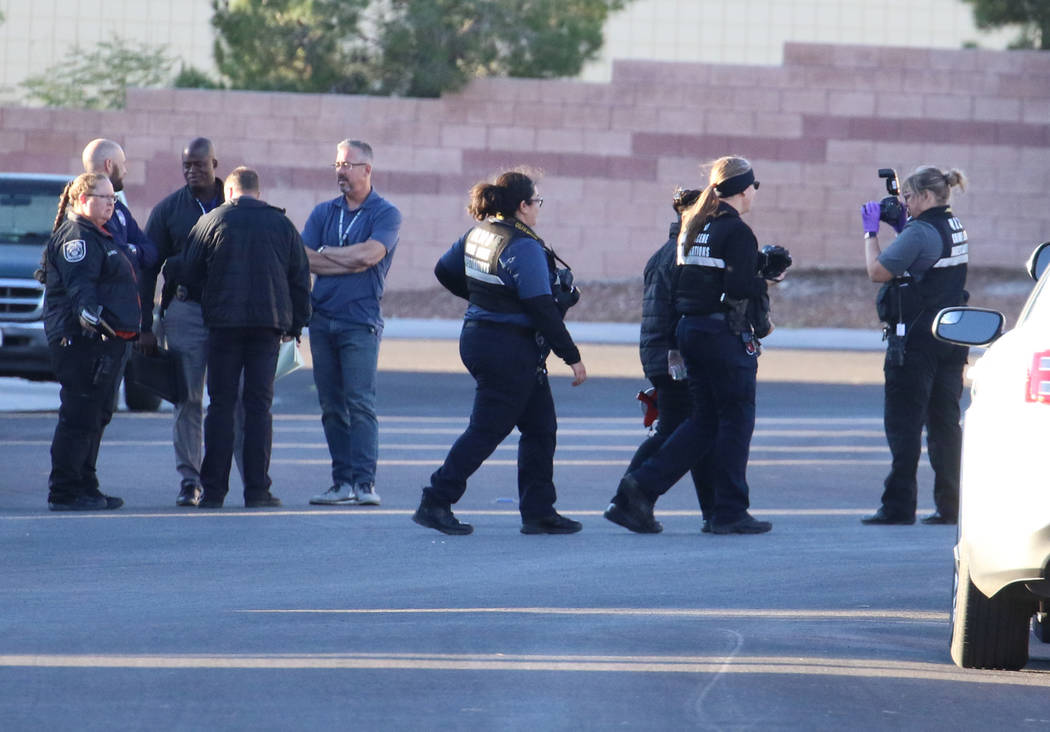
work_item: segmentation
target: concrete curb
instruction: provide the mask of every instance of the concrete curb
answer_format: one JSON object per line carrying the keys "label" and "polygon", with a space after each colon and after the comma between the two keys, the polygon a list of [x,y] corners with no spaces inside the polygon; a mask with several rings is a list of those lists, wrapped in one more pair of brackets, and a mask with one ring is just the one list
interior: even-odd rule
{"label": "concrete curb", "polygon": [[[772,348],[811,350],[860,351],[880,351],[884,349],[881,332],[873,330],[830,328],[801,328],[797,329],[777,329],[762,342]],[[400,339],[430,339],[435,340],[458,339],[462,324],[461,320],[435,319],[392,318],[386,321],[383,338]],[[594,322],[581,322],[569,321],[568,326],[575,341],[582,343],[597,343],[627,345],[637,345],[639,338],[639,325],[632,323]]]}

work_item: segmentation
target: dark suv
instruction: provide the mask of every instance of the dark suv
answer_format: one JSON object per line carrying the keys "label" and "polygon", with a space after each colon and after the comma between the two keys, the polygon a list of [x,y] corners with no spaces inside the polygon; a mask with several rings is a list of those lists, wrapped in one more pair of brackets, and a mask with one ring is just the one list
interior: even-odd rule
{"label": "dark suv", "polygon": [[[0,376],[19,377],[36,380],[54,380],[43,322],[44,287],[34,279],[33,272],[39,265],[42,248],[48,241],[53,227],[59,198],[71,176],[15,173],[0,173]],[[125,383],[125,400],[129,410],[152,411],[159,408],[160,397]]]}

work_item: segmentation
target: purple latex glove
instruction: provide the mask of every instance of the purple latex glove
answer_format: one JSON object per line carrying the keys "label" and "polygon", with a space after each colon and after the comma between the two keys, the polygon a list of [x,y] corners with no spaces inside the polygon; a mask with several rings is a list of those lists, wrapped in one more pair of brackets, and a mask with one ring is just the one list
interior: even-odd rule
{"label": "purple latex glove", "polygon": [[900,214],[898,220],[891,225],[897,234],[900,234],[906,224],[908,219],[906,207],[902,204],[900,207]]}
{"label": "purple latex glove", "polygon": [[865,233],[878,234],[880,223],[880,204],[876,201],[868,201],[862,207],[862,220]]}

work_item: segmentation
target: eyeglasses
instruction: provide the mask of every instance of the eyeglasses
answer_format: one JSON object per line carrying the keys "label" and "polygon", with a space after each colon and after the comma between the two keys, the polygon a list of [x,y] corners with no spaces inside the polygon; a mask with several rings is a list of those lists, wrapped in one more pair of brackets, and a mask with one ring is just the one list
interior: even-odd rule
{"label": "eyeglasses", "polygon": [[118,197],[115,195],[109,195],[101,194],[89,193],[87,194],[83,194],[87,197],[93,197],[102,199],[110,202],[115,203]]}
{"label": "eyeglasses", "polygon": [[348,168],[352,169],[352,168],[360,166],[365,166],[369,163],[359,162],[357,163],[345,161],[339,161],[334,163],[328,166],[336,170],[344,170]]}
{"label": "eyeglasses", "polygon": [[534,204],[538,204],[539,207],[542,207],[544,200],[542,197],[533,197],[535,198],[528,199],[527,203],[530,205]]}

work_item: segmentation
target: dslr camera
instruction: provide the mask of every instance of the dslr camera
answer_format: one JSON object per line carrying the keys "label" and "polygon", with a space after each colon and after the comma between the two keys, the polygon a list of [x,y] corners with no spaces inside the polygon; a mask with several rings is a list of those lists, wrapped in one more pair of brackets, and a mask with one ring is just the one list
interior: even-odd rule
{"label": "dslr camera", "polygon": [[567,312],[571,307],[577,304],[580,298],[580,292],[574,283],[574,276],[570,268],[567,267],[555,270],[554,281],[552,291],[556,303],[563,314]]}
{"label": "dslr camera", "polygon": [[878,170],[878,177],[885,180],[886,189],[889,195],[880,200],[880,220],[892,226],[898,225],[903,213],[903,207],[899,199],[900,191],[898,176],[895,170],[891,168],[883,168]]}

